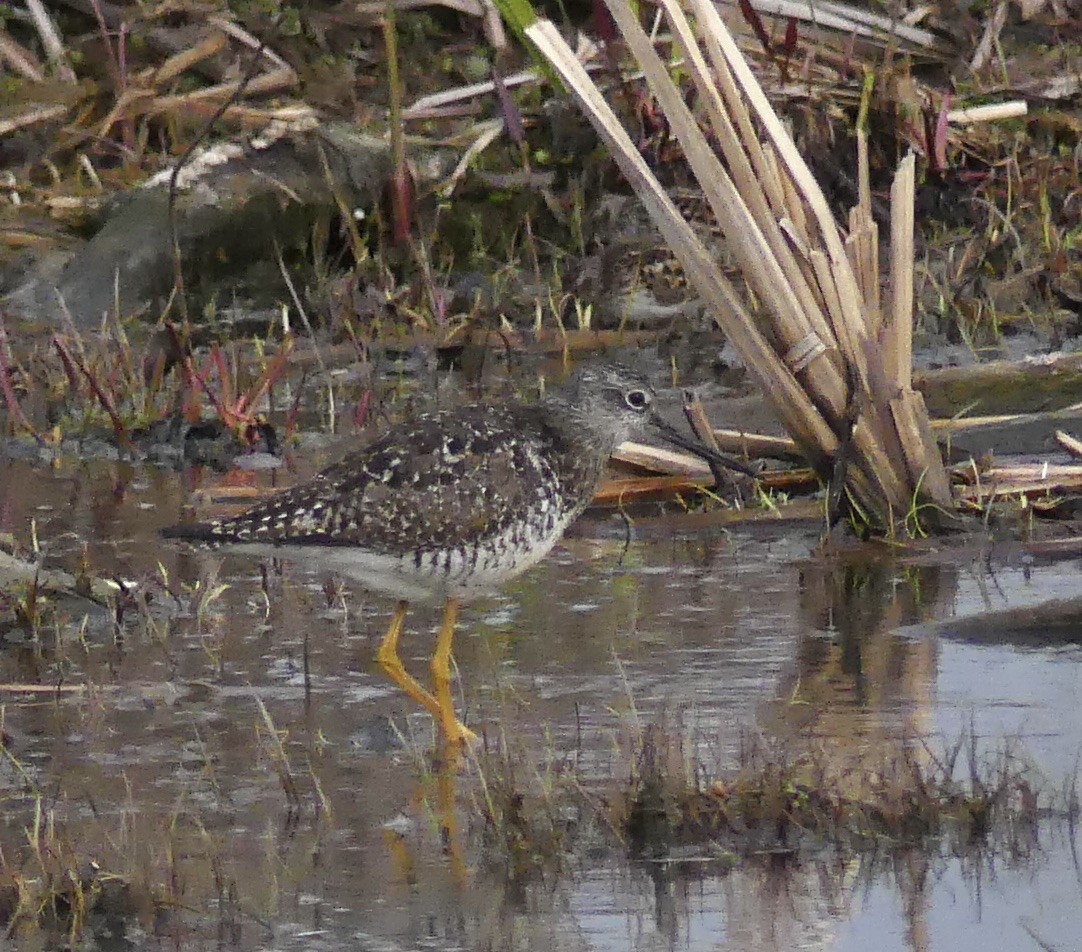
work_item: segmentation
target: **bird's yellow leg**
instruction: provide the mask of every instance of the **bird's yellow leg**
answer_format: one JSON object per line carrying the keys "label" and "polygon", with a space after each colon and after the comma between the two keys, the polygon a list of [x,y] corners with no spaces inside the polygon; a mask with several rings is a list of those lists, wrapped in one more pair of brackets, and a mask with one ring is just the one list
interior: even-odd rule
{"label": "bird's yellow leg", "polygon": [[454,709],[451,688],[451,676],[450,663],[454,629],[458,613],[458,601],[453,598],[448,598],[445,603],[442,621],[437,637],[436,647],[431,663],[435,696],[439,710],[437,716],[449,745],[458,745],[476,740],[477,736],[457,719]]}
{"label": "bird's yellow leg", "polygon": [[462,749],[462,744],[450,745],[452,750],[437,767],[436,775],[437,791],[437,811],[444,851],[450,861],[451,871],[457,885],[462,888],[468,884],[467,870],[462,851],[458,828],[456,808],[456,774],[459,756]]}
{"label": "bird's yellow leg", "polygon": [[390,679],[412,699],[422,706],[438,719],[442,717],[441,707],[435,696],[424,688],[421,684],[406,671],[398,653],[398,642],[401,634],[408,605],[408,601],[400,600],[397,605],[389,627],[380,644],[376,654],[376,660]]}

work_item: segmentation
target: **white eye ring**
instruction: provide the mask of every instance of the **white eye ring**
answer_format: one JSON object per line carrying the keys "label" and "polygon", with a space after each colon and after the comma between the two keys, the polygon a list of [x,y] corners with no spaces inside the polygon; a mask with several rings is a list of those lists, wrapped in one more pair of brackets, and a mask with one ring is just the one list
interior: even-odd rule
{"label": "white eye ring", "polygon": [[625,401],[628,407],[637,411],[643,411],[650,405],[651,399],[650,395],[647,391],[639,389],[635,389],[626,392],[624,396]]}

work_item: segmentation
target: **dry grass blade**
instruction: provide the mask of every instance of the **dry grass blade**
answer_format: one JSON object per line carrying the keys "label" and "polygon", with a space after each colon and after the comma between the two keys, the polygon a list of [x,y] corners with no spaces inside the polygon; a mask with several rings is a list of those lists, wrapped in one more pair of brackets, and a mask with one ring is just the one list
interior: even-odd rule
{"label": "dry grass blade", "polygon": [[66,694],[83,693],[88,689],[86,684],[48,684],[26,683],[2,683],[0,687],[0,693],[35,694]]}
{"label": "dry grass blade", "polygon": [[0,61],[5,62],[12,70],[25,78],[35,82],[43,82],[44,74],[41,64],[33,54],[17,42],[5,31],[0,28]]}
{"label": "dry grass blade", "polygon": [[285,745],[286,732],[280,732],[275,725],[262,699],[257,695],[252,695],[259,712],[267,741],[264,747],[269,757],[273,768],[279,779],[282,789],[290,808],[297,809],[301,802],[300,790]]}
{"label": "dry grass blade", "polygon": [[46,52],[56,68],[59,76],[65,81],[74,83],[76,79],[74,72],[67,62],[63,43],[57,30],[44,6],[40,0],[26,0],[26,7],[32,18]]}
{"label": "dry grass blade", "polygon": [[66,105],[45,106],[27,111],[16,116],[0,121],[0,136],[6,135],[18,129],[31,125],[64,117],[69,111],[70,107]]}
{"label": "dry grass blade", "polygon": [[195,65],[220,53],[227,46],[227,40],[224,32],[215,29],[212,34],[204,38],[193,46],[177,53],[165,60],[153,73],[149,80],[154,87],[161,87],[175,79]]}
{"label": "dry grass blade", "polygon": [[991,17],[987,19],[981,39],[978,43],[970,62],[970,71],[976,73],[983,69],[991,59],[998,44],[1001,31],[1006,21],[1009,8],[1009,0],[999,0]]}
{"label": "dry grass blade", "polygon": [[[295,71],[288,67],[271,71],[255,77],[247,83],[237,82],[229,82],[197,90],[190,93],[156,97],[141,109],[140,113],[152,116],[167,112],[185,110],[200,112],[222,100],[227,100],[242,92],[247,96],[262,95],[283,92],[294,87],[298,81]],[[225,114],[230,115],[228,109]]]}
{"label": "dry grass blade", "polygon": [[278,70],[294,71],[286,60],[266,46],[265,42],[260,40],[238,24],[221,16],[212,15],[208,18],[208,22],[254,51],[258,51],[259,55],[273,64]]}
{"label": "dry grass blade", "polygon": [[[485,14],[484,5],[476,0],[396,0],[394,6],[397,11],[406,11],[437,6],[442,6],[472,16],[480,18]],[[384,13],[386,8],[385,2],[359,3],[355,8],[357,12],[373,16],[378,16]]]}
{"label": "dry grass blade", "polygon": [[751,0],[751,6],[759,12],[813,23],[816,27],[834,29],[850,35],[886,40],[902,40],[919,48],[936,50],[942,43],[933,32],[851,6],[832,2],[809,3],[802,0]]}

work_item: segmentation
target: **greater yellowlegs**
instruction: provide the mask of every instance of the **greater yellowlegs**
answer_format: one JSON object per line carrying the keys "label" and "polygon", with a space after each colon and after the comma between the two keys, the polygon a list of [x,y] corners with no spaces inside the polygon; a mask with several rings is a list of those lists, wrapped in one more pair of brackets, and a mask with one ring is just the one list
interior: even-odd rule
{"label": "greater yellowlegs", "polygon": [[[468,406],[418,415],[299,485],[271,497],[234,517],[166,528],[164,535],[266,557],[280,557],[342,573],[371,590],[400,599],[375,657],[392,680],[436,717],[449,742],[458,744],[472,735],[455,716],[450,685],[452,638],[460,601],[494,590],[541,560],[593,498],[613,449],[639,431],[650,416],[655,393],[642,373],[617,362],[581,367],[564,387],[529,405],[511,403]],[[427,691],[405,669],[398,655],[398,643],[409,602],[443,600],[444,610],[431,663],[434,692]]]}

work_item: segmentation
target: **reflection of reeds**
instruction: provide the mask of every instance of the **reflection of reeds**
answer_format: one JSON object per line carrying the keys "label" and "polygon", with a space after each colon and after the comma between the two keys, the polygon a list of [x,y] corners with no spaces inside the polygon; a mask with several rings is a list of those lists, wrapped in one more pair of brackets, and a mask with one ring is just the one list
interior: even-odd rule
{"label": "reflection of reeds", "polygon": [[272,766],[278,777],[291,811],[299,809],[301,802],[300,791],[284,744],[284,735],[277,730],[267,708],[258,696],[253,696],[266,731],[260,733],[267,738],[264,748],[270,758]]}

